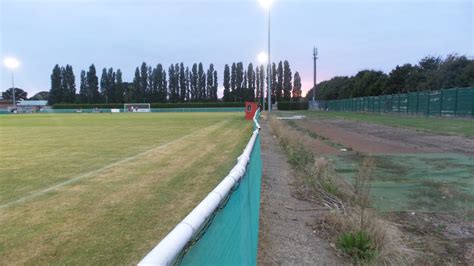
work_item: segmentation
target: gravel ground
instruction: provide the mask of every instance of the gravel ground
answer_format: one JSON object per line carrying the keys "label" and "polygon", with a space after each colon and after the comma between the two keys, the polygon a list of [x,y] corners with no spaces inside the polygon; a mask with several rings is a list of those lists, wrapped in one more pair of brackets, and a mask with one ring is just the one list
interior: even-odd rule
{"label": "gravel ground", "polygon": [[262,147],[263,173],[260,218],[258,264],[263,265],[334,265],[349,264],[337,256],[335,251],[326,240],[319,238],[310,226],[326,210],[318,210],[322,207],[294,197],[296,179],[284,153],[278,144],[277,140],[271,133],[268,123],[262,119],[261,143]]}

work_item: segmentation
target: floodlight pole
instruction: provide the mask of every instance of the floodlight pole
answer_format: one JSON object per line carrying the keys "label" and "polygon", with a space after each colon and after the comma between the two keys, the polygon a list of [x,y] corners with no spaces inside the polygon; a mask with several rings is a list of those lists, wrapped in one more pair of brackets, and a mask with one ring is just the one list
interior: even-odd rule
{"label": "floodlight pole", "polygon": [[267,89],[268,106],[268,110],[270,113],[272,109],[271,92],[271,86],[272,80],[271,73],[272,75],[271,66],[271,58],[270,53],[271,55],[270,48],[271,48],[270,44],[270,40],[271,34],[270,36],[271,30],[271,16],[270,7],[268,7],[268,71],[267,69],[268,75],[268,82],[267,86],[268,90]]}
{"label": "floodlight pole", "polygon": [[12,88],[13,104],[14,108],[16,108],[16,101],[15,90],[14,79],[14,75],[12,70]]}

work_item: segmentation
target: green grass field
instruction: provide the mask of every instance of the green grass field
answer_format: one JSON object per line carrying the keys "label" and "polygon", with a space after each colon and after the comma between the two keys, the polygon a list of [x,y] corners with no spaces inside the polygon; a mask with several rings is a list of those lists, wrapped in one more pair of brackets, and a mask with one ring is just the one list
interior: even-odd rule
{"label": "green grass field", "polygon": [[4,264],[128,264],[137,262],[202,199],[207,195],[232,167],[250,137],[252,124],[244,120],[242,113],[205,113],[153,114],[71,114],[11,115],[0,116],[0,159],[0,261]]}
{"label": "green grass field", "polygon": [[298,112],[308,116],[313,117],[346,119],[351,120],[384,125],[388,126],[409,128],[421,131],[447,135],[459,135],[471,138],[474,138],[474,120],[431,117],[405,116],[373,114],[365,113],[341,112],[322,112],[306,111],[304,112]]}

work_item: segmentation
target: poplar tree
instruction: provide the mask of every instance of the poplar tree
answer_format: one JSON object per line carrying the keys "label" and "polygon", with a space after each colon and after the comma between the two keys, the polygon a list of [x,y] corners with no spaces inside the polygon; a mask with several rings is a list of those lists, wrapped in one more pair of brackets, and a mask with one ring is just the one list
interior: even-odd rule
{"label": "poplar tree", "polygon": [[232,101],[232,98],[230,88],[230,69],[228,64],[225,64],[224,71],[224,79],[223,84],[224,88],[223,95],[223,100],[224,102],[228,102]]}
{"label": "poplar tree", "polygon": [[162,102],[166,101],[167,91],[165,83],[166,75],[164,74],[164,70],[162,65],[158,63],[155,69],[156,75],[155,79],[156,79],[157,90],[156,101],[161,102]]}
{"label": "poplar tree", "polygon": [[199,63],[198,71],[199,81],[199,86],[198,84],[199,92],[198,94],[199,96],[198,100],[205,100],[206,98],[206,74],[204,73],[204,69],[202,63]]}
{"label": "poplar tree", "polygon": [[148,66],[147,69],[148,80],[145,92],[145,98],[144,96],[145,101],[143,102],[153,102],[154,81],[153,70],[154,69],[150,66]]}
{"label": "poplar tree", "polygon": [[175,85],[174,83],[175,91],[175,100],[173,101],[178,102],[180,99],[180,68],[179,63],[176,63],[175,66],[175,75],[174,80],[173,78]]}
{"label": "poplar tree", "polygon": [[283,71],[283,91],[284,93],[283,98],[285,101],[289,101],[291,99],[292,83],[292,74],[289,63],[286,59],[284,62]]}
{"label": "poplar tree", "polygon": [[248,83],[247,81],[248,96],[248,100],[253,101],[255,100],[255,83],[256,77],[252,63],[251,62],[248,66],[247,71],[247,77]]}
{"label": "poplar tree", "polygon": [[101,77],[100,82],[100,91],[103,99],[105,99],[106,104],[108,101],[108,90],[109,90],[108,86],[108,82],[107,69],[105,68],[103,68]]}
{"label": "poplar tree", "polygon": [[198,71],[198,67],[196,63],[194,63],[192,68],[191,79],[191,89],[190,87],[191,93],[191,100],[194,101],[198,99],[198,86],[199,80]]}
{"label": "poplar tree", "polygon": [[140,77],[140,71],[138,67],[136,67],[133,82],[133,89],[131,93],[130,94],[130,101],[133,102],[137,103],[141,97],[140,92],[140,86],[141,82]]}
{"label": "poplar tree", "polygon": [[233,63],[231,67],[231,82],[230,80],[231,88],[231,97],[234,102],[236,101],[237,94],[236,79],[236,63]]}
{"label": "poplar tree", "polygon": [[171,64],[168,71],[168,77],[169,95],[169,101],[171,102],[175,102],[176,100],[176,89],[177,91],[175,79],[176,77],[175,70],[176,72],[174,64]]}
{"label": "poplar tree", "polygon": [[61,86],[61,71],[60,66],[56,64],[53,69],[52,71],[51,78],[51,83],[50,96],[48,100],[48,104],[51,105],[56,103],[60,103],[62,99]]}
{"label": "poplar tree", "polygon": [[179,98],[181,102],[184,102],[186,99],[187,90],[186,79],[186,75],[184,65],[182,62],[179,67],[179,80],[180,96]]}
{"label": "poplar tree", "polygon": [[276,101],[276,95],[277,77],[277,71],[276,64],[274,63],[272,63],[271,68],[272,66],[271,81],[271,99],[272,103],[275,103]]}
{"label": "poplar tree", "polygon": [[[259,78],[260,86],[261,90],[260,91],[259,99],[263,99],[263,98],[265,95],[265,81],[267,80],[266,78],[265,71],[265,67],[262,65],[261,64],[259,71],[260,73]],[[263,101],[262,104],[263,106]]]}
{"label": "poplar tree", "polygon": [[277,79],[275,87],[276,100],[278,101],[282,101],[283,89],[283,68],[283,64],[281,60],[278,65],[277,71],[276,76],[277,74]]}
{"label": "poplar tree", "polygon": [[110,102],[116,102],[115,99],[116,81],[116,74],[113,69],[114,68],[109,68],[107,73],[108,81],[109,88],[107,98],[109,103]]}
{"label": "poplar tree", "polygon": [[294,82],[292,94],[292,98],[293,100],[298,101],[300,100],[302,96],[302,92],[301,87],[302,87],[301,83],[301,79],[299,73],[297,72],[295,72],[294,78]]}
{"label": "poplar tree", "polygon": [[167,82],[167,74],[165,70],[163,68],[163,73],[162,78],[163,86],[162,84],[163,89],[162,94],[163,98],[163,102],[166,102],[169,97],[169,92]]}
{"label": "poplar tree", "polygon": [[213,100],[214,96],[213,97],[214,93],[213,91],[214,89],[214,79],[213,75],[214,71],[214,65],[212,64],[211,63],[207,71],[207,77],[206,92],[207,100]]}
{"label": "poplar tree", "polygon": [[100,96],[99,89],[98,78],[96,74],[96,69],[94,64],[92,64],[89,68],[89,70],[86,75],[87,87],[89,103],[100,103]]}
{"label": "poplar tree", "polygon": [[255,81],[256,91],[255,95],[257,102],[261,103],[261,95],[260,78],[260,73],[259,68],[260,67],[256,66],[255,71]]}
{"label": "poplar tree", "polygon": [[243,74],[242,91],[242,101],[246,101],[250,99],[247,98],[249,98],[248,85],[247,70],[244,70]]}
{"label": "poplar tree", "polygon": [[218,87],[218,77],[217,70],[214,70],[213,77],[214,77],[213,80],[214,78],[213,85],[213,95],[212,99],[213,101],[217,101],[218,95],[217,97]]}
{"label": "poplar tree", "polygon": [[114,94],[114,102],[117,103],[123,103],[124,101],[124,97],[123,99],[124,93],[124,88],[122,76],[122,73],[120,69],[117,69],[116,74],[116,80]]}
{"label": "poplar tree", "polygon": [[151,79],[151,86],[150,97],[149,95],[150,102],[154,102],[153,103],[158,101],[158,88],[160,83],[158,79],[161,74],[161,70],[159,74],[158,73],[157,68],[153,68],[151,72],[152,73],[151,76],[150,81]]}
{"label": "poplar tree", "polygon": [[65,66],[67,67],[62,67],[61,70],[61,102],[68,103],[73,103],[75,100],[76,88],[75,81],[75,77],[73,71],[72,66],[68,65]]}
{"label": "poplar tree", "polygon": [[146,63],[144,62],[143,62],[140,69],[140,77],[139,82],[140,80],[140,87],[139,85],[140,92],[139,97],[137,100],[140,102],[146,102],[146,96],[148,85],[148,68]]}
{"label": "poplar tree", "polygon": [[81,70],[80,77],[80,84],[79,99],[79,103],[88,103],[87,93],[87,89],[86,72],[83,70]]}
{"label": "poplar tree", "polygon": [[241,102],[243,99],[243,64],[242,62],[238,62],[236,66],[236,75],[235,79],[236,87],[236,99],[237,99]]}
{"label": "poplar tree", "polygon": [[190,74],[189,67],[186,67],[185,74],[185,82],[186,94],[185,99],[186,101],[190,101]]}

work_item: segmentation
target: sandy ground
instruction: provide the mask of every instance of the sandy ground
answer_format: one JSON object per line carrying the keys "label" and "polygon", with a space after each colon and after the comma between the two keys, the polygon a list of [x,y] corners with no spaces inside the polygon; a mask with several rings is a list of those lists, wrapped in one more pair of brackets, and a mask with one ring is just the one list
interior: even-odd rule
{"label": "sandy ground", "polygon": [[272,136],[267,121],[262,121],[261,141],[262,149],[263,171],[260,218],[258,264],[263,265],[336,265],[348,264],[342,259],[338,257],[328,242],[318,237],[310,226],[326,210],[321,210],[322,206],[318,206],[313,203],[299,199],[294,195],[296,179],[285,155],[278,144],[277,139]]}
{"label": "sandy ground", "polygon": [[446,152],[453,153],[457,153],[474,156],[474,139],[457,136],[450,136],[438,135],[417,131],[410,129],[399,128],[353,121],[343,120],[315,119],[300,120],[296,123],[300,126],[315,131],[319,135],[331,139],[331,141],[339,143],[346,147],[351,148],[357,151],[368,154],[385,153],[441,153]]}

